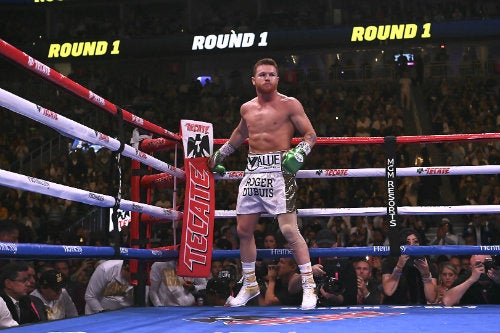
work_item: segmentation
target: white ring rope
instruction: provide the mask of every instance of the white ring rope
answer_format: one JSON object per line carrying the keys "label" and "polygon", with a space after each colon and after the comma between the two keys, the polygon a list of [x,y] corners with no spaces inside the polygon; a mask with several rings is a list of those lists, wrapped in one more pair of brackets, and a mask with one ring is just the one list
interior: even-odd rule
{"label": "white ring rope", "polygon": [[[411,167],[397,168],[396,174],[398,177],[411,176],[442,176],[463,175],[496,174],[500,174],[500,165],[480,165],[478,166],[444,166],[422,167]],[[366,177],[385,177],[385,168],[360,168],[358,169],[325,169],[301,170],[297,172],[296,178],[343,178]],[[220,180],[237,180],[243,178],[244,171],[229,171],[223,176],[216,174],[215,179]]]}
{"label": "white ring rope", "polygon": [[[402,206],[397,208],[398,215],[426,215],[449,214],[459,215],[460,214],[496,214],[500,213],[500,205],[463,205],[459,206]],[[387,214],[387,207],[363,207],[359,208],[316,208],[298,209],[298,216],[303,217],[318,217],[341,216],[381,216]],[[227,218],[236,217],[236,210],[215,210],[215,218]],[[272,217],[275,215],[262,214],[263,217]]]}
{"label": "white ring rope", "polygon": [[[103,134],[97,131],[42,107],[0,88],[0,105],[12,111],[25,116],[59,131],[62,134],[71,138],[77,138],[93,144],[100,145],[116,152],[120,147],[120,141]],[[185,173],[183,170],[157,159],[129,145],[124,145],[123,155],[152,167],[160,171],[168,173],[178,178],[185,179]]]}
{"label": "white ring rope", "polygon": [[[114,207],[115,203],[115,198],[111,196],[92,192],[63,185],[36,178],[23,175],[0,169],[0,184],[4,186],[22,190],[27,190],[46,195],[79,202],[95,206],[106,207]],[[158,217],[173,220],[182,219],[182,212],[155,206],[122,199],[119,206],[123,210],[149,214]]]}
{"label": "white ring rope", "polygon": [[[120,145],[119,141],[49,110],[40,107],[33,103],[0,88],[0,105],[12,111],[56,129],[66,136],[78,138],[91,143],[103,146],[113,151],[119,150]],[[116,201],[113,197],[82,190],[6,171],[1,169],[0,182],[4,186],[31,190],[35,192],[103,207],[113,207]],[[483,165],[479,166],[414,167],[402,168],[397,168],[397,176],[430,176],[453,175],[488,174],[500,174],[500,165]],[[500,213],[500,205],[474,205],[472,206],[454,206],[398,207],[398,213],[402,215],[464,214],[472,213],[483,214],[491,214]],[[297,178],[330,178],[353,177],[385,177],[385,168],[361,168],[359,169],[334,169],[300,170],[297,174]],[[299,209],[298,215],[304,217],[333,216],[378,216],[387,214],[387,207],[363,207],[361,208],[321,208]],[[123,155],[184,180],[186,174],[182,169],[176,168],[130,146],[125,144]],[[166,210],[159,207],[124,200],[119,207],[125,210],[147,213],[153,216],[171,219],[179,219],[182,213],[172,210]],[[229,171],[223,176],[216,175],[216,179],[242,179],[244,171]],[[236,217],[235,210],[215,210],[215,218]]]}

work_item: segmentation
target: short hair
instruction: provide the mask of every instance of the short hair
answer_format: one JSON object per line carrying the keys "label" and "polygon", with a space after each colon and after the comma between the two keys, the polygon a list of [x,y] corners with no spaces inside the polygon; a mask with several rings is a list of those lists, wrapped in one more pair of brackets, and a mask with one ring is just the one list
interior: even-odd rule
{"label": "short hair", "polygon": [[2,271],[0,275],[0,285],[2,289],[5,288],[5,279],[14,280],[17,278],[19,272],[21,272],[28,271],[29,267],[27,263],[22,261],[20,262],[13,262],[6,265],[2,268]]}
{"label": "short hair", "polygon": [[277,74],[278,72],[278,66],[275,60],[271,58],[265,58],[258,60],[255,64],[253,68],[253,76],[255,76],[257,67],[261,65],[270,65],[275,67],[276,69]]}

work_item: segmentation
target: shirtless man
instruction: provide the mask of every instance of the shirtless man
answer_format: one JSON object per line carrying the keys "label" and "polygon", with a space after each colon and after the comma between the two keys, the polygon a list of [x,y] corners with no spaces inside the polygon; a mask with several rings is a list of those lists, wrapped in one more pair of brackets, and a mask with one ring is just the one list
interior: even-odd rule
{"label": "shirtless man", "polygon": [[[254,231],[262,213],[266,212],[277,216],[280,229],[293,250],[294,258],[298,264],[302,278],[303,299],[301,309],[313,309],[317,301],[308,247],[297,226],[296,201],[297,188],[295,175],[304,162],[305,157],[309,154],[316,141],[316,133],[301,104],[296,98],[286,96],[277,92],[278,80],[278,66],[272,58],[260,59],[254,66],[252,82],[256,89],[257,97],[243,104],[240,110],[241,120],[226,143],[209,158],[208,165],[212,171],[224,174],[225,169],[221,164],[225,158],[231,154],[248,138],[249,152],[245,175],[240,184],[236,208],[237,218],[237,231],[240,241],[240,251],[243,273],[243,285],[237,296],[228,302],[229,306],[243,306],[251,299],[260,294],[255,274],[256,249]],[[295,148],[291,149],[291,141],[296,129],[303,136],[303,140]]]}

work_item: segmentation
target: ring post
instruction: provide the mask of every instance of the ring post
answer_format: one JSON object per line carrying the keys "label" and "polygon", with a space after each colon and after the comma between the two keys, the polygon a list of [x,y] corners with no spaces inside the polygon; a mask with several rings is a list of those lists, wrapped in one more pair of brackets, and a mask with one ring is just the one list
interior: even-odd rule
{"label": "ring post", "polygon": [[184,212],[178,265],[177,270],[179,276],[198,277],[208,277],[210,273],[213,243],[213,233],[215,213],[215,184],[213,172],[207,168],[207,159],[212,152],[213,142],[213,128],[212,124],[198,121],[182,120],[181,125],[184,153],[184,164],[186,176],[186,183],[184,205]]}
{"label": "ring post", "polygon": [[390,247],[390,253],[394,256],[398,256],[401,254],[400,245],[400,239],[399,235],[400,227],[398,219],[397,204],[397,194],[396,171],[396,152],[397,148],[396,137],[392,136],[389,136],[384,138],[386,154],[386,167],[385,172],[387,195],[387,223],[389,223],[389,232],[388,232]]}

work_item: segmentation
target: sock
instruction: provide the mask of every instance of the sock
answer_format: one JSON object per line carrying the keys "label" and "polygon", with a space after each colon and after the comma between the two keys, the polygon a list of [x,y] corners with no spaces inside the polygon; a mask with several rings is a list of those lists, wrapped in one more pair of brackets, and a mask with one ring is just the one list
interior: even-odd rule
{"label": "sock", "polygon": [[298,265],[301,275],[303,288],[309,287],[310,288],[314,288],[315,284],[312,271],[312,267],[310,262],[308,262],[308,263],[300,265]]}
{"label": "sock", "polygon": [[256,280],[255,269],[255,261],[251,262],[242,262],[243,282],[244,285],[255,285],[257,284]]}
{"label": "sock", "polygon": [[312,269],[311,262],[306,263],[301,265],[298,265],[299,269],[301,274],[312,273]]}

